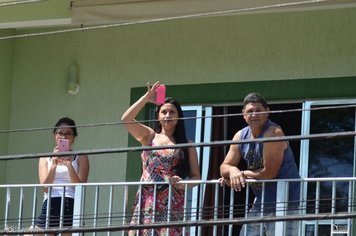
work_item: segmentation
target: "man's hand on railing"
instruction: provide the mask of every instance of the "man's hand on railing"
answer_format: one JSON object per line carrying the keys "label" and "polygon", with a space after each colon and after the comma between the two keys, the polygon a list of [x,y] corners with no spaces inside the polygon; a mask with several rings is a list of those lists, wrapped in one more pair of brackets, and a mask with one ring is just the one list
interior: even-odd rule
{"label": "man's hand on railing", "polygon": [[217,180],[219,181],[221,186],[224,186],[225,184],[232,188],[236,191],[241,191],[244,186],[245,188],[245,177],[243,174],[236,178],[234,178],[234,182],[233,182],[228,178],[226,178],[222,177]]}

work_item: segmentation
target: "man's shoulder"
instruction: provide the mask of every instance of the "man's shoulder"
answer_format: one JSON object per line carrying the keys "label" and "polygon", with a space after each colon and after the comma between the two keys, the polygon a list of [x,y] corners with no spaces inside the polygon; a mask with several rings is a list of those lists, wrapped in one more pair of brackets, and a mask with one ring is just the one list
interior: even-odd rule
{"label": "man's shoulder", "polygon": [[250,131],[250,127],[248,126],[245,127],[241,129],[237,132],[236,133],[234,137],[238,137],[238,139],[244,139],[249,135]]}
{"label": "man's shoulder", "polygon": [[284,133],[282,129],[279,125],[272,122],[271,123],[269,127],[268,127],[266,131],[265,131],[263,136],[266,137],[285,136],[284,135]]}
{"label": "man's shoulder", "polygon": [[233,137],[233,140],[240,140],[241,134],[241,130],[240,130],[236,132]]}

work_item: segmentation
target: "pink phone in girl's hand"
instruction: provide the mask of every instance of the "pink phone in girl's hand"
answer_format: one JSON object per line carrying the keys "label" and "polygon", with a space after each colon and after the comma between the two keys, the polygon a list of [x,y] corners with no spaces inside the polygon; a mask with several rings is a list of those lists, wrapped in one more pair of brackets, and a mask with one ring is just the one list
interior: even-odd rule
{"label": "pink phone in girl's hand", "polygon": [[156,104],[164,104],[165,102],[166,93],[166,89],[165,85],[159,85],[156,90]]}
{"label": "pink phone in girl's hand", "polygon": [[61,152],[65,152],[69,151],[69,140],[67,139],[59,139],[58,142],[58,150]]}

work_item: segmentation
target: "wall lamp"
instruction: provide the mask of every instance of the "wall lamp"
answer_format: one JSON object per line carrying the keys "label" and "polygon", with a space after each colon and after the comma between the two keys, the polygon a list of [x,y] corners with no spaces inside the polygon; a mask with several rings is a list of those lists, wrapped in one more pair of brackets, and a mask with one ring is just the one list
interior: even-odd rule
{"label": "wall lamp", "polygon": [[71,65],[68,70],[67,81],[67,91],[70,95],[74,95],[78,94],[79,90],[78,77],[78,70],[76,65]]}

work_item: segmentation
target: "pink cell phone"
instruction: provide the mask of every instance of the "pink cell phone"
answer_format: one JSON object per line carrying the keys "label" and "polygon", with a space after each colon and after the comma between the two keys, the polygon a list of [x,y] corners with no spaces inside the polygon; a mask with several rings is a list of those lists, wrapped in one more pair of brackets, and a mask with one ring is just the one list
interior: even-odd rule
{"label": "pink cell phone", "polygon": [[165,85],[159,85],[156,90],[156,104],[164,104],[165,102],[166,93],[166,89]]}
{"label": "pink cell phone", "polygon": [[67,139],[59,139],[58,142],[58,149],[60,152],[64,152],[69,151],[69,140]]}

